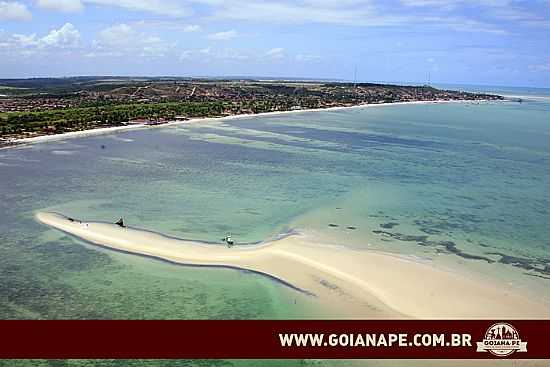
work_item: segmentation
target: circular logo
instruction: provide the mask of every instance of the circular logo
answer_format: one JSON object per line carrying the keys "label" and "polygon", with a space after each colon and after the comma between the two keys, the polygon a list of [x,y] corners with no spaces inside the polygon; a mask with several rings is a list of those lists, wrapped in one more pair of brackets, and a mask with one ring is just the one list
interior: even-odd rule
{"label": "circular logo", "polygon": [[520,352],[525,352],[527,351],[526,347],[527,343],[521,341],[519,334],[516,328],[510,324],[502,322],[496,323],[489,327],[485,334],[483,341],[478,343],[478,352],[489,352],[494,355],[500,357],[505,357],[510,355],[517,351]]}

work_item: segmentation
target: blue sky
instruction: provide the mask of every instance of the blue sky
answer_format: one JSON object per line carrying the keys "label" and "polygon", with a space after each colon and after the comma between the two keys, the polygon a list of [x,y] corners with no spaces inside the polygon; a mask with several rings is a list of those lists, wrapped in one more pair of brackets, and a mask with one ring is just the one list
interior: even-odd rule
{"label": "blue sky", "polygon": [[550,0],[514,1],[510,0],[322,0],[281,1],[264,0],[0,0],[0,77],[68,76],[73,75],[152,75],[203,76],[237,75],[352,79],[355,65],[360,81],[425,82],[429,74],[433,83],[461,83],[550,87]]}

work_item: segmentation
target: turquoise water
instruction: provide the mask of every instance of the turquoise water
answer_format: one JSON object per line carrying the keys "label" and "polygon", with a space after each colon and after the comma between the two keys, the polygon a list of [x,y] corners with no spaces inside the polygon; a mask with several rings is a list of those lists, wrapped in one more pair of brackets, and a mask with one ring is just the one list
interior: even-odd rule
{"label": "turquoise water", "polygon": [[33,211],[50,210],[89,220],[113,221],[122,215],[128,224],[180,237],[217,242],[229,232],[239,242],[247,243],[265,240],[294,229],[325,242],[406,254],[427,262],[504,281],[546,297],[550,296],[550,103],[540,99],[526,100],[522,103],[402,105],[222,120],[65,140],[0,151],[0,252],[0,318],[298,318],[331,317],[314,306],[309,298],[259,275],[230,270],[181,267],[95,248],[34,222]]}

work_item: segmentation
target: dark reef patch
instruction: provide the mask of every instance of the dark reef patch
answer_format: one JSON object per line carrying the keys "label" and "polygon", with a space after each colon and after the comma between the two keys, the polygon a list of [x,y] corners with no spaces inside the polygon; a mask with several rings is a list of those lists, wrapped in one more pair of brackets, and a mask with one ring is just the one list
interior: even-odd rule
{"label": "dark reef patch", "polygon": [[481,260],[490,263],[494,263],[495,261],[487,257],[468,253],[460,250],[454,242],[450,241],[433,241],[428,239],[428,236],[424,235],[409,235],[379,230],[373,230],[373,233],[399,240],[409,242],[416,242],[418,246],[436,247],[438,253],[447,253],[456,255],[466,259],[475,260]]}
{"label": "dark reef patch", "polygon": [[380,227],[386,229],[391,229],[400,224],[397,222],[387,222],[389,223],[384,223],[380,224]]}
{"label": "dark reef patch", "polygon": [[419,229],[420,231],[429,235],[434,235],[443,233],[440,230],[428,227],[420,227]]}
{"label": "dark reef patch", "polygon": [[[486,256],[474,254],[461,250],[455,242],[449,240],[441,241],[436,241],[430,240],[428,235],[409,235],[396,232],[392,232],[381,230],[373,230],[372,232],[381,236],[380,240],[387,241],[393,239],[408,242],[415,242],[420,246],[433,247],[438,254],[452,254],[468,260],[475,260],[484,261],[490,264],[497,263],[509,265],[528,271],[527,275],[535,276],[545,279],[550,279],[550,259],[544,258],[531,258],[508,255],[501,252],[485,252]],[[484,243],[478,242],[479,246],[486,248],[491,247]],[[470,243],[474,243],[471,239],[466,241]],[[494,256],[498,257],[497,259],[491,258]]]}
{"label": "dark reef patch", "polygon": [[456,230],[461,230],[465,232],[477,232],[479,225],[483,220],[476,215],[465,213],[458,213],[451,211],[446,211],[442,213],[438,212],[433,212],[433,214],[438,219],[418,219],[413,222],[425,233],[430,234],[439,234]]}
{"label": "dark reef patch", "polygon": [[409,235],[398,233],[394,233],[386,231],[380,230],[373,230],[373,233],[388,236],[395,239],[403,241],[412,242],[424,242],[428,240],[428,236],[424,235]]}
{"label": "dark reef patch", "polygon": [[438,243],[438,244],[445,247],[446,250],[451,253],[466,259],[478,260],[482,260],[487,262],[490,263],[494,263],[495,261],[487,257],[471,254],[465,252],[457,248],[455,243],[451,241],[442,241]]}
{"label": "dark reef patch", "polygon": [[486,255],[493,255],[501,257],[498,261],[500,263],[510,265],[529,271],[531,271],[546,275],[550,275],[550,259],[535,259],[522,257],[518,257],[505,254],[498,252],[487,252]]}
{"label": "dark reef patch", "polygon": [[530,276],[544,279],[549,279],[550,281],[550,276],[547,276],[536,274],[525,272],[522,274]]}

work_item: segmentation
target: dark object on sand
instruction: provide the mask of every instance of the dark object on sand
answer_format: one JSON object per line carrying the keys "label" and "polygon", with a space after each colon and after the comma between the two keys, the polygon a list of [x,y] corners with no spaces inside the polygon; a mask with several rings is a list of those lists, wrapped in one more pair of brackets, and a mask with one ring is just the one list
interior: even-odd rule
{"label": "dark object on sand", "polygon": [[339,225],[337,224],[329,223],[328,226],[331,227],[339,227]]}
{"label": "dark object on sand", "polygon": [[74,222],[75,220],[73,218],[69,217],[67,218],[70,222]]}
{"label": "dark object on sand", "polygon": [[222,240],[229,246],[227,247],[231,247],[233,244],[234,246],[234,242],[231,236],[232,235],[228,235]]}
{"label": "dark object on sand", "polygon": [[348,226],[347,229],[354,230],[358,228],[354,226]]}
{"label": "dark object on sand", "polygon": [[124,222],[122,217],[116,222],[115,223],[115,224],[123,228],[125,227]]}

